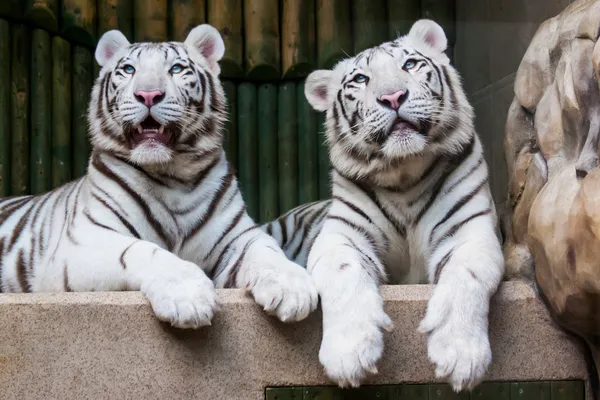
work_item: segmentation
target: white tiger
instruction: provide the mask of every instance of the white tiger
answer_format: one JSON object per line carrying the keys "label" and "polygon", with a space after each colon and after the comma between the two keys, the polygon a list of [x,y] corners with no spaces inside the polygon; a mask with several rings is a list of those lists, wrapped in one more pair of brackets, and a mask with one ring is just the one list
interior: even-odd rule
{"label": "white tiger", "polygon": [[430,19],[415,22],[408,35],[367,50],[340,62],[331,70],[317,70],[310,74],[305,84],[305,95],[315,110],[326,111],[326,128],[332,172],[333,199],[301,206],[262,227],[278,240],[289,258],[307,266],[317,285],[323,312],[323,336],[319,356],[327,375],[341,386],[358,386],[368,372],[377,373],[376,364],[383,352],[382,329],[390,329],[393,323],[384,311],[378,286],[385,282],[414,284],[437,283],[419,330],[427,334],[429,359],[435,364],[437,377],[447,379],[456,391],[473,388],[483,377],[491,361],[491,352],[488,337],[488,312],[490,297],[495,293],[503,275],[504,263],[498,236],[496,212],[488,184],[488,171],[480,141],[474,129],[473,112],[462,88],[459,76],[445,54],[447,40],[441,27]]}
{"label": "white tiger", "polygon": [[301,320],[317,307],[317,292],[307,271],[288,260],[273,238],[263,232],[247,214],[234,172],[228,163],[222,148],[222,128],[227,116],[225,97],[218,77],[220,70],[218,63],[224,53],[224,44],[218,31],[210,25],[201,25],[191,31],[184,43],[176,42],[130,44],[120,31],[108,31],[99,41],[95,56],[102,69],[94,87],[88,113],[93,150],[86,176],[43,195],[4,199],[0,204],[0,288],[2,292],[141,290],[148,299],[156,317],[179,328],[196,328],[210,324],[217,304],[216,287],[247,288],[260,305],[283,321]]}

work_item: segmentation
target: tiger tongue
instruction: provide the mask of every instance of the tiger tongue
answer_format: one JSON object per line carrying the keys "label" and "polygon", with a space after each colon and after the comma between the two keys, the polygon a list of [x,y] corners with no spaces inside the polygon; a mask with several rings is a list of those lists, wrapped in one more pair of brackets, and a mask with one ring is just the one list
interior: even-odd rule
{"label": "tiger tongue", "polygon": [[152,127],[145,127],[143,125],[139,125],[133,135],[133,144],[137,145],[145,141],[155,141],[167,145],[169,141],[169,135],[164,132],[164,126],[159,126],[158,128]]}

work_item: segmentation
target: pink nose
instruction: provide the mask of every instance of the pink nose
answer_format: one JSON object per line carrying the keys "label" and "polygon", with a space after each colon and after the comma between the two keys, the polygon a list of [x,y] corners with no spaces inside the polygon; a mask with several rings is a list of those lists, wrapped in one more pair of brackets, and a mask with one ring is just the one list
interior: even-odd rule
{"label": "pink nose", "polygon": [[379,101],[381,104],[396,111],[397,111],[407,97],[408,93],[406,90],[399,90],[397,92],[380,96]]}
{"label": "pink nose", "polygon": [[138,101],[144,104],[148,107],[150,107],[160,102],[164,97],[164,92],[157,90],[151,91],[147,91],[139,90],[135,92],[135,96]]}

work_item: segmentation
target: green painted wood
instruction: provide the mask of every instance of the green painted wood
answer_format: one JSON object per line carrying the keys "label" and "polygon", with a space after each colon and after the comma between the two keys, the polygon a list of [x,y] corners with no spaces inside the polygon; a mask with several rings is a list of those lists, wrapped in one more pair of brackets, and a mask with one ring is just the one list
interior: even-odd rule
{"label": "green painted wood", "polygon": [[244,76],[244,71],[243,67],[244,61],[244,56],[243,51],[244,41],[242,33],[243,26],[242,5],[242,0],[208,0],[207,7],[208,20],[210,24],[219,30],[225,43],[225,52],[224,56],[219,63],[221,67],[221,76],[228,78],[238,78]]}
{"label": "green painted wood", "polygon": [[278,141],[279,205],[279,213],[283,213],[298,205],[298,126],[296,83],[292,82],[286,82],[279,85],[278,102],[278,130],[279,134]]}
{"label": "green painted wood", "polygon": [[170,20],[171,34],[169,39],[182,42],[193,28],[201,24],[206,22],[206,0],[171,0],[170,5]]}
{"label": "green painted wood", "polygon": [[5,84],[0,85],[0,197],[5,197],[9,195],[10,191],[10,167],[11,161],[10,157],[11,135],[11,117],[10,113],[11,95],[11,87],[10,83],[11,77],[10,73],[11,45],[11,28],[9,22],[0,18],[0,61],[0,82],[4,82]]}
{"label": "green painted wood", "polygon": [[72,117],[71,100],[71,46],[69,42],[59,37],[54,37],[52,41],[52,178],[51,182],[53,187],[57,187],[72,180],[72,162],[71,121]]}
{"label": "green painted wood", "polygon": [[278,0],[245,0],[244,3],[245,66],[247,79],[256,80],[277,80],[280,76],[280,43],[279,20],[279,5]]}
{"label": "green painted wood", "polygon": [[448,40],[448,48],[446,52],[450,59],[453,60],[453,52],[456,36],[456,23],[455,0],[421,0],[421,14],[422,18],[432,19],[442,26]]}
{"label": "green painted wood", "polygon": [[37,27],[48,30],[54,33],[58,31],[58,22],[59,0],[23,0],[24,8],[24,15],[27,20],[33,23]]}
{"label": "green painted wood", "polygon": [[304,94],[305,82],[299,82],[296,89],[298,111],[297,115],[298,127],[298,203],[302,204],[318,200],[318,158],[317,156],[319,147],[318,142],[317,114],[312,108],[306,99]]}
{"label": "green painted wood", "polygon": [[238,143],[237,112],[237,87],[235,83],[231,81],[223,81],[223,84],[227,99],[229,114],[230,116],[225,125],[224,140],[224,147],[229,161],[237,170],[238,162]]}
{"label": "green painted wood", "polygon": [[76,45],[73,50],[72,67],[72,92],[71,96],[72,100],[71,124],[72,130],[72,161],[73,165],[72,174],[73,177],[79,177],[84,175],[87,169],[91,146],[88,134],[87,121],[87,109],[89,102],[94,78],[93,71],[93,53],[89,49]]}
{"label": "green painted wood", "polygon": [[[96,43],[96,0],[62,0],[61,26],[64,37],[75,43],[80,43],[90,47],[94,47]],[[101,2],[104,0],[98,0]]]}
{"label": "green painted wood", "polygon": [[133,0],[97,0],[98,2],[97,12],[98,30],[98,38],[107,31],[113,29],[118,29],[127,37],[130,42],[133,41]]}
{"label": "green painted wood", "polygon": [[470,393],[465,391],[458,393],[454,392],[450,385],[444,384],[433,384],[428,386],[429,400],[470,400]]}
{"label": "green painted wood", "polygon": [[168,40],[167,23],[168,9],[167,4],[167,0],[134,0],[134,38],[136,42],[157,42]]}
{"label": "green painted wood", "polygon": [[292,79],[306,76],[315,68],[315,4],[314,0],[287,0],[282,3],[282,20],[281,24],[282,34],[282,74],[284,79]]}
{"label": "green painted wood", "polygon": [[390,40],[404,35],[408,33],[411,27],[416,20],[420,19],[421,13],[421,0],[396,0],[387,2],[388,28],[388,36]]}
{"label": "green painted wood", "polygon": [[510,383],[490,382],[484,382],[472,390],[471,396],[471,400],[510,400]]}
{"label": "green painted wood", "polygon": [[21,17],[23,10],[22,11],[23,1],[19,0],[2,0],[0,3],[0,17],[4,17],[17,18]]}
{"label": "green painted wood", "polygon": [[259,152],[258,156],[259,182],[259,222],[266,222],[274,219],[279,216],[278,198],[279,193],[278,188],[278,154],[277,97],[277,85],[270,83],[259,85],[258,92],[258,144]]}
{"label": "green painted wood", "polygon": [[428,400],[429,398],[428,385],[406,384],[401,385],[394,385],[389,387],[389,400]]}
{"label": "green painted wood", "polygon": [[585,394],[585,387],[583,381],[579,381],[571,380],[573,381],[552,382],[550,383],[551,391],[551,400],[584,400]]}
{"label": "green painted wood", "polygon": [[316,6],[317,24],[317,63],[320,68],[331,68],[336,62],[350,54],[353,50],[350,9],[346,0],[317,0]]}
{"label": "green painted wood", "polygon": [[511,400],[551,400],[551,392],[550,383],[546,382],[519,382],[517,383],[511,383]]}
{"label": "green painted wood", "polygon": [[265,392],[265,400],[303,400],[303,389],[299,387],[297,388],[293,387],[289,388],[287,387],[282,388],[267,388]]}
{"label": "green painted wood", "polygon": [[364,50],[378,45],[388,40],[388,21],[386,15],[386,0],[352,0],[352,19],[353,35],[354,55]]}
{"label": "green painted wood", "polygon": [[310,387],[304,388],[304,393],[303,400],[344,400],[340,388],[333,386],[324,386],[322,387]]}
{"label": "green painted wood", "polygon": [[31,50],[31,41],[29,29],[23,25],[13,25],[11,32],[12,47],[11,52],[11,146],[11,178],[10,182],[11,190],[11,195],[18,195],[29,194],[29,134],[28,130],[29,124],[29,65]]}
{"label": "green painted wood", "polygon": [[52,76],[51,39],[48,31],[41,29],[33,29],[31,37],[31,57],[30,98],[31,110],[30,133],[31,154],[30,163],[30,189],[32,194],[43,193],[51,189],[52,113]]}
{"label": "green painted wood", "polygon": [[327,145],[326,143],[325,128],[324,124],[325,120],[325,113],[321,112],[317,114],[318,138],[318,178],[318,183],[319,187],[318,192],[319,199],[328,199],[330,196],[330,164]]}
{"label": "green painted wood", "polygon": [[253,219],[258,220],[258,170],[257,166],[258,146],[257,117],[257,90],[256,85],[249,83],[242,83],[238,85],[237,97],[238,101],[238,114],[237,119],[238,127],[239,159],[238,178],[240,182],[240,188],[247,206],[248,213]]}

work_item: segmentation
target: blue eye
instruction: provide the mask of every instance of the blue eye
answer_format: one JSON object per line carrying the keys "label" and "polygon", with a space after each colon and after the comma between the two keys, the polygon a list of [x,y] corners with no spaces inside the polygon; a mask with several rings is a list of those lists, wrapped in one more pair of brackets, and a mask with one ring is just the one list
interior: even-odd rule
{"label": "blue eye", "polygon": [[127,74],[133,74],[135,72],[135,68],[132,66],[127,64],[127,65],[124,66],[123,69]]}
{"label": "blue eye", "polygon": [[365,75],[361,74],[357,74],[353,79],[354,82],[359,83],[365,83],[369,80],[368,79]]}
{"label": "blue eye", "polygon": [[404,65],[404,69],[409,70],[415,67],[416,65],[416,61],[412,59],[408,59],[405,63]]}
{"label": "blue eye", "polygon": [[182,72],[183,68],[183,66],[179,64],[176,64],[172,66],[170,71],[174,74],[178,74],[178,73]]}

